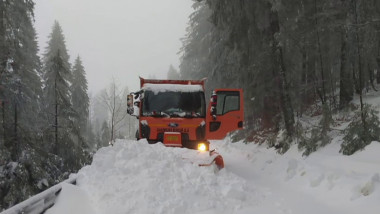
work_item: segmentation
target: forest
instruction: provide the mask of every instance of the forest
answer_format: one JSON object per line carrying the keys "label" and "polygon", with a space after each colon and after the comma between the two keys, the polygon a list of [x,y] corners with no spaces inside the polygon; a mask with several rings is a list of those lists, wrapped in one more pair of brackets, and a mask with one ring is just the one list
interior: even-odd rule
{"label": "forest", "polygon": [[107,146],[117,138],[128,138],[134,135],[134,123],[126,112],[126,99],[127,87],[122,90],[116,81],[112,81],[109,87],[99,92],[93,96],[89,94],[86,73],[81,58],[77,56],[71,65],[64,34],[60,24],[56,21],[52,27],[47,46],[40,58],[34,25],[34,10],[35,2],[31,0],[6,0],[0,2],[0,152],[0,211],[20,202],[66,179],[70,173],[74,173],[81,168],[91,162],[93,153],[100,147]]}
{"label": "forest", "polygon": [[[199,79],[207,76],[209,89],[220,87],[236,87],[244,89],[246,122],[244,132],[235,137],[251,142],[259,135],[274,139],[271,145],[276,147],[281,153],[286,152],[293,140],[297,138],[301,148],[306,149],[306,155],[329,142],[327,133],[332,123],[331,114],[338,112],[346,112],[360,107],[358,120],[351,124],[351,131],[347,131],[346,144],[342,145],[342,154],[352,154],[379,137],[378,119],[373,108],[362,101],[362,94],[370,90],[377,90],[376,85],[380,80],[380,2],[375,0],[340,0],[336,1],[318,0],[259,0],[255,1],[243,0],[202,0],[194,2],[195,11],[191,14],[186,36],[182,40],[180,72],[183,79],[193,78]],[[323,115],[320,126],[316,127],[311,137],[302,136],[303,127],[297,120],[305,115]],[[274,142],[277,135],[281,130],[285,130],[285,135],[282,141]],[[360,106],[354,106],[351,102],[355,96],[360,96]],[[354,138],[357,132],[360,138]]]}
{"label": "forest", "polygon": [[[363,102],[362,96],[371,89],[377,91],[380,80],[380,0],[288,0],[192,0],[194,12],[190,15],[186,33],[182,39],[179,72],[170,66],[167,78],[178,79],[198,79],[207,78],[207,92],[214,88],[243,88],[245,103],[245,130],[233,135],[234,141],[242,140],[246,142],[265,143],[284,154],[295,140],[306,156],[330,142],[329,131],[333,122],[332,113],[356,111],[354,120],[346,130],[341,150],[342,154],[349,155],[363,148],[371,142],[380,138],[380,124],[378,114],[373,107]],[[91,163],[92,155],[98,148],[109,145],[115,138],[131,138],[135,132],[135,120],[127,116],[125,102],[128,88],[122,88],[114,81],[105,89],[93,96],[89,94],[85,69],[79,54],[71,65],[64,34],[57,20],[53,26],[47,46],[42,57],[38,55],[39,49],[33,24],[35,0],[1,0],[0,7],[0,211],[17,203],[65,179],[70,174]],[[304,127],[298,120],[303,117],[321,115],[319,125],[313,128],[310,135],[305,135]],[[351,102],[357,95],[360,99],[360,105],[355,105]]]}

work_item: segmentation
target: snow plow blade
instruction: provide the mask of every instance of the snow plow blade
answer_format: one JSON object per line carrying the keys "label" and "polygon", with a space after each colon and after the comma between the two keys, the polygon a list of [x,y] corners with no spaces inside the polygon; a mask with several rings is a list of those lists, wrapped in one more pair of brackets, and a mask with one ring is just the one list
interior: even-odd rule
{"label": "snow plow blade", "polygon": [[189,160],[193,163],[196,164],[201,167],[207,166],[211,166],[215,165],[216,166],[218,170],[220,170],[224,168],[224,161],[222,156],[214,149],[215,150],[211,150],[208,152],[199,152],[199,150],[196,154],[192,153],[189,153],[182,158],[188,160]]}

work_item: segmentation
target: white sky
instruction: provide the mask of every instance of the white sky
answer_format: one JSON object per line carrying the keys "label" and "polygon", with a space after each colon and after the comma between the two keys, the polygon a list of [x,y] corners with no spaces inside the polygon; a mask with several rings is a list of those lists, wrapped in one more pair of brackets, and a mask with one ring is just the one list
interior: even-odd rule
{"label": "white sky", "polygon": [[96,92],[108,86],[113,77],[121,87],[127,86],[131,91],[139,89],[139,76],[146,78],[153,74],[158,78],[165,78],[170,64],[177,68],[179,64],[179,57],[178,53],[181,46],[180,38],[184,37],[189,15],[192,11],[192,0],[67,0],[36,0],[35,15],[35,24],[40,50],[44,52],[54,20],[58,21],[63,29],[71,62],[79,55],[82,59],[87,75],[89,86],[89,91]]}

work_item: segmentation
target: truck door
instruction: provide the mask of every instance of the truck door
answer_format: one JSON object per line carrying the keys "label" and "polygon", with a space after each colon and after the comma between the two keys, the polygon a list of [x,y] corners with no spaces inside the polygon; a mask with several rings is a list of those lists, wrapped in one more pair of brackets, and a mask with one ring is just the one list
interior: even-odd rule
{"label": "truck door", "polygon": [[213,140],[223,139],[229,132],[243,128],[244,112],[243,93],[242,89],[217,89],[213,91],[208,108],[206,119],[207,124],[206,131],[206,139]]}

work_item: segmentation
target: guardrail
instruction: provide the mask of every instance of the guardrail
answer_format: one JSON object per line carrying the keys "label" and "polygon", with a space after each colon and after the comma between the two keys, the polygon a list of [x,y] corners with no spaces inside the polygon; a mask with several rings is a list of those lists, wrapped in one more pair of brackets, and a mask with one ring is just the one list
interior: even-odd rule
{"label": "guardrail", "polygon": [[57,197],[59,194],[62,188],[62,184],[65,183],[70,183],[75,185],[77,177],[73,176],[68,179],[34,196],[0,213],[1,214],[40,214],[42,213],[53,206]]}

